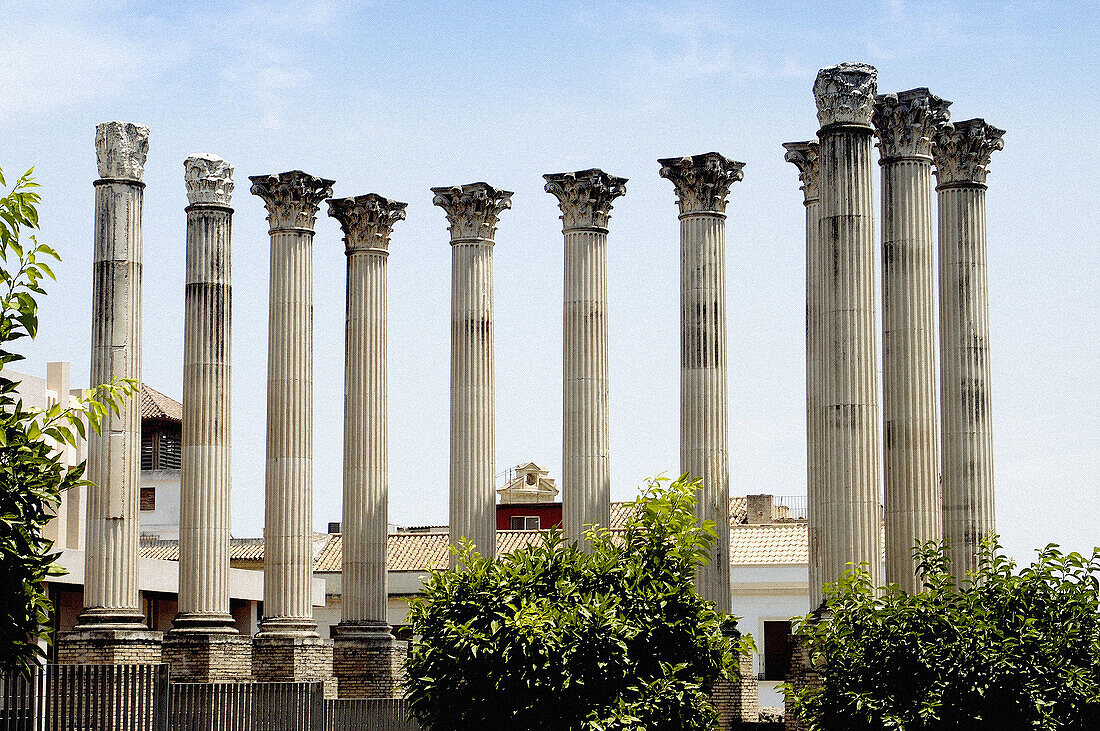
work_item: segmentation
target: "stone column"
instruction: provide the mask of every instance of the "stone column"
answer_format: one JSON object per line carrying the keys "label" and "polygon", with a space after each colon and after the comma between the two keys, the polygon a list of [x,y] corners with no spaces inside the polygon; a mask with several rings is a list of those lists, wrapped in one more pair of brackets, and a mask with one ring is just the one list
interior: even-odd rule
{"label": "stone column", "polygon": [[547,174],[545,190],[557,197],[562,213],[564,241],[563,392],[563,524],[565,535],[571,539],[581,539],[587,525],[610,526],[609,399],[607,299],[607,225],[613,200],[625,193],[626,178],[616,178],[596,168],[572,173]]}
{"label": "stone column", "polygon": [[935,346],[935,282],[931,171],[931,137],[936,127],[946,121],[950,103],[930,93],[926,87],[877,97],[873,121],[879,141],[882,181],[883,391],[883,436],[886,582],[897,583],[908,593],[920,590],[911,551],[916,543],[941,539],[942,530],[939,465]]}
{"label": "stone column", "polygon": [[312,568],[313,368],[312,245],[316,215],[320,202],[331,195],[333,182],[297,170],[275,175],[252,176],[252,193],[262,198],[267,209],[271,240],[269,340],[265,501],[265,536],[264,618],[254,639],[253,668],[257,680],[298,680],[322,675],[324,647],[312,616],[311,588]]}
{"label": "stone column", "polygon": [[[161,633],[150,632],[145,624],[138,582],[139,536],[138,507],[141,429],[139,400],[136,395],[104,420],[100,433],[90,433],[86,477],[90,480],[85,561],[85,607],[74,630],[59,637],[59,661],[65,663],[159,662]],[[95,182],[95,207],[91,384],[101,384],[116,378],[141,379],[143,170],[148,150],[148,127],[132,123],[108,122],[96,126],[96,149],[100,179]]]}
{"label": "stone column", "polygon": [[822,528],[822,507],[824,483],[823,404],[822,354],[823,322],[821,305],[824,299],[822,281],[823,264],[820,242],[820,184],[819,143],[811,141],[784,143],[785,159],[798,167],[804,198],[806,221],[806,352],[807,448],[807,488],[810,592],[810,610],[818,607],[822,600],[822,587],[825,582],[823,558],[827,553],[824,547],[829,537]]}
{"label": "stone column", "polygon": [[696,512],[700,521],[715,521],[718,538],[707,563],[696,571],[696,588],[722,612],[731,611],[729,551],[729,451],[728,438],[725,243],[725,212],[730,185],[743,179],[743,164],[713,152],[688,157],[660,159],[660,175],[674,183],[680,214],[680,294],[681,356],[680,471],[703,481]]}
{"label": "stone column", "polygon": [[511,193],[480,182],[460,186],[433,188],[433,203],[444,209],[449,223],[452,251],[450,464],[450,496],[449,519],[451,544],[456,546],[462,538],[468,539],[484,555],[491,557],[495,552],[495,381],[494,377],[492,256],[496,226],[501,212],[511,206]]}
{"label": "stone column", "polygon": [[334,641],[333,665],[341,698],[396,697],[407,643],[395,641],[387,621],[388,456],[387,401],[387,269],[388,247],[393,225],[404,218],[406,205],[374,194],[329,201],[329,215],[337,219],[343,231],[347,258],[344,438],[342,616]]}
{"label": "stone column", "polygon": [[871,65],[847,64],[822,69],[815,80],[814,93],[818,107],[821,178],[821,245],[826,264],[822,283],[825,300],[822,306],[825,334],[822,344],[824,410],[823,434],[826,468],[822,527],[828,537],[824,581],[835,582],[851,562],[866,562],[875,585],[882,584],[878,394],[875,301],[875,266],[872,182],[872,116],[875,100],[877,72]]}
{"label": "stone column", "polygon": [[952,572],[959,581],[976,566],[976,558],[982,537],[995,530],[995,520],[989,340],[989,310],[985,199],[987,167],[993,152],[1003,148],[1003,132],[979,118],[942,126],[936,133],[932,150],[936,165],[939,223],[940,323],[941,372],[943,536],[952,551]]}
{"label": "stone column", "polygon": [[180,517],[179,611],[163,648],[174,678],[202,682],[234,679],[251,675],[251,644],[248,638],[239,637],[229,610],[229,574],[231,459],[231,236],[233,168],[220,157],[206,154],[190,156],[184,163],[188,201],[187,218],[186,275],[183,368],[184,374]]}

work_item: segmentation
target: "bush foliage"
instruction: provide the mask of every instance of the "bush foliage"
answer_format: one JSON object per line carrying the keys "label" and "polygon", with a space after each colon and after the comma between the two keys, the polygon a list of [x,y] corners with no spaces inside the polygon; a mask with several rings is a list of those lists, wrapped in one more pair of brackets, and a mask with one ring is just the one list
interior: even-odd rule
{"label": "bush foliage", "polygon": [[732,619],[717,613],[692,587],[695,570],[717,538],[713,523],[700,526],[693,516],[698,482],[682,478],[670,484],[661,478],[650,481],[623,532],[592,529],[588,534],[589,551],[564,540],[560,532],[547,532],[540,543],[489,561],[465,544],[457,557],[461,569],[433,573],[422,597],[412,602],[411,621],[415,641],[407,665],[407,694],[411,710],[423,726],[437,731],[461,731],[499,728],[561,730],[675,729],[686,731],[710,729],[717,716],[707,696],[717,679],[736,676],[735,653],[748,653],[752,638],[731,636]]}
{"label": "bush foliage", "polygon": [[[44,656],[44,644],[50,640],[49,619],[52,608],[43,583],[49,577],[63,573],[57,565],[52,542],[43,536],[43,529],[53,515],[63,490],[90,483],[82,479],[84,463],[66,470],[56,446],[75,443],[86,435],[86,423],[96,430],[111,411],[116,412],[138,385],[128,380],[100,386],[65,404],[55,404],[44,411],[24,408],[17,392],[18,382],[0,376],[0,671],[26,672]],[[0,201],[0,369],[24,358],[8,349],[21,338],[34,338],[38,331],[38,307],[35,295],[44,295],[43,282],[54,277],[48,262],[60,259],[54,250],[31,237],[21,241],[21,231],[38,227],[36,184],[29,170]],[[0,185],[6,185],[1,172]]]}
{"label": "bush foliage", "polygon": [[866,572],[855,568],[825,590],[829,612],[824,621],[804,620],[797,631],[823,677],[821,688],[789,689],[788,708],[808,720],[810,729],[938,731],[942,729],[1096,729],[1100,703],[1100,548],[1089,558],[1076,553],[1063,554],[1053,544],[1040,551],[1035,562],[1019,571],[992,537],[983,544],[979,568],[959,587],[951,576],[947,551],[933,542],[917,548],[916,557],[924,590],[910,595],[894,585],[876,590]]}

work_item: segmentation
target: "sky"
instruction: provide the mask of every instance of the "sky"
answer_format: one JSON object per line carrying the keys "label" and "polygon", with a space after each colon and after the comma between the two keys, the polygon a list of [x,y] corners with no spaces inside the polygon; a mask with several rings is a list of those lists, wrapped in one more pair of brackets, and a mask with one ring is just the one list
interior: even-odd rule
{"label": "sky", "polygon": [[[0,3],[8,32],[0,79],[0,166],[9,177],[33,165],[43,190],[40,236],[64,257],[42,307],[40,336],[26,347],[22,370],[42,376],[47,360],[72,361],[74,385],[85,385],[89,366],[95,124],[118,118],[151,128],[144,211],[144,382],[181,399],[185,222],[184,158],[199,151],[220,155],[236,167],[233,231],[233,534],[258,537],[263,529],[268,240],[263,202],[248,192],[247,176],[297,169],[335,180],[336,197],[374,192],[410,204],[392,237],[389,273],[390,522],[403,525],[447,522],[450,256],[444,213],[432,205],[429,188],[483,180],[516,193],[500,220],[495,249],[497,470],[534,460],[561,476],[562,240],[556,200],[542,190],[544,173],[597,167],[630,180],[611,214],[608,254],[613,499],[630,499],[646,476],[678,471],[678,219],[672,185],[659,177],[656,158],[715,151],[746,163],[744,180],[730,190],[727,229],[731,494],[805,495],[804,211],[795,167],[783,161],[782,142],[814,138],[817,126],[811,87],[818,68],[849,60],[874,64],[882,93],[922,86],[951,101],[954,120],[980,116],[1008,131],[990,166],[988,208],[994,434],[998,528],[1008,552],[1021,560],[1050,541],[1083,552],[1100,543],[1100,371],[1100,249],[1095,225],[1096,175],[1088,166],[1100,124],[1100,2],[728,2],[360,3],[294,0],[267,2],[188,2]],[[314,245],[315,410],[314,527],[340,520],[345,259],[338,224],[321,210]]]}

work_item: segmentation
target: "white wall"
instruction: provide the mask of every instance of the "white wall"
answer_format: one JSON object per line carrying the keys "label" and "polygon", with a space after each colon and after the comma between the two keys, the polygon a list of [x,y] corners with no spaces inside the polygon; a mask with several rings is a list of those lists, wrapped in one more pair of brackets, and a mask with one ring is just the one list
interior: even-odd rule
{"label": "white wall", "polygon": [[163,540],[178,540],[179,536],[181,478],[179,470],[142,470],[140,474],[140,484],[141,488],[152,487],[156,489],[155,510],[140,512],[140,531],[143,536],[154,536]]}

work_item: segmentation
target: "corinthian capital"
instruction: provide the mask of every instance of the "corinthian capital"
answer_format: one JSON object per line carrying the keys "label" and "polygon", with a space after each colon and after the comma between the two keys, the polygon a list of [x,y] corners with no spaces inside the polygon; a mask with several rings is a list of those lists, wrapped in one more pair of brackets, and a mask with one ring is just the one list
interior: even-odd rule
{"label": "corinthian capital", "polygon": [[96,128],[96,142],[97,162],[100,178],[141,181],[148,152],[149,129],[144,125],[118,121],[100,123]]}
{"label": "corinthian capital", "polygon": [[262,198],[268,213],[269,228],[272,232],[287,229],[298,229],[313,230],[319,205],[325,199],[332,196],[332,186],[335,181],[316,177],[298,170],[272,175],[249,176],[252,183],[251,193]]}
{"label": "corinthian capital", "polygon": [[716,152],[711,152],[693,156],[659,159],[661,177],[667,178],[674,184],[681,215],[696,213],[708,213],[723,214],[726,208],[728,192],[733,183],[742,180],[744,163],[732,160]]}
{"label": "corinthian capital", "polygon": [[783,143],[783,147],[787,150],[784,159],[797,167],[799,171],[799,179],[802,183],[802,189],[804,193],[804,199],[806,203],[820,199],[819,187],[820,179],[819,156],[819,143],[812,141]]}
{"label": "corinthian capital", "polygon": [[876,98],[873,121],[879,144],[882,159],[913,157],[931,158],[932,136],[937,128],[946,123],[949,117],[948,107],[952,103],[932,94],[926,87],[901,92],[881,95]]}
{"label": "corinthian capital", "polygon": [[818,120],[822,127],[837,124],[844,124],[870,126],[877,88],[877,70],[871,65],[859,63],[843,63],[838,65],[821,69],[818,73],[813,87],[813,91],[818,109]]}
{"label": "corinthian capital", "polygon": [[495,233],[500,212],[511,207],[511,197],[514,192],[498,189],[483,182],[477,182],[460,186],[431,188],[434,194],[433,203],[445,210],[452,241],[479,239],[491,240]]}
{"label": "corinthian capital", "polygon": [[407,203],[394,201],[373,193],[354,197],[329,200],[329,215],[337,219],[345,236],[346,253],[373,250],[387,251],[393,226],[397,221],[405,219]]}
{"label": "corinthian capital", "polygon": [[184,161],[187,196],[190,204],[212,204],[229,206],[234,184],[232,179],[233,167],[227,162],[218,156],[204,153],[190,156]]}
{"label": "corinthian capital", "polygon": [[598,168],[574,172],[549,174],[543,176],[546,181],[545,190],[557,197],[561,211],[564,230],[589,228],[606,229],[613,200],[626,192],[625,184],[628,179],[611,176]]}
{"label": "corinthian capital", "polygon": [[1004,131],[989,124],[982,119],[971,119],[942,125],[936,132],[933,138],[932,154],[935,162],[938,185],[964,183],[985,184],[987,168],[993,152],[1002,149]]}

